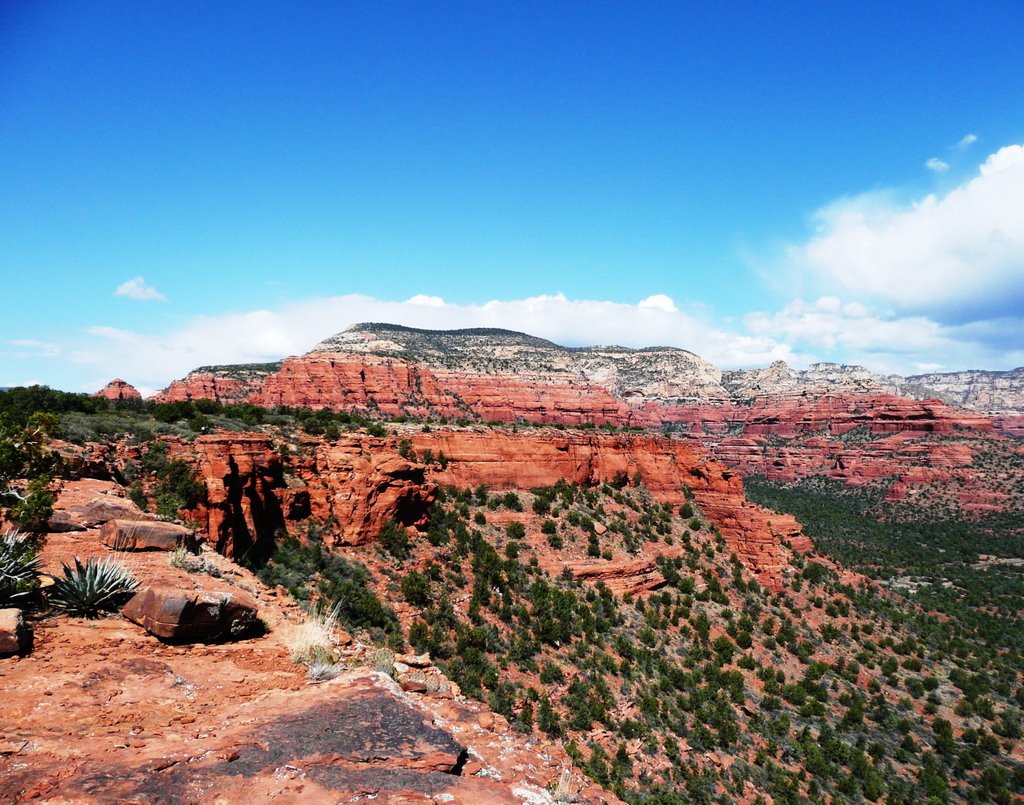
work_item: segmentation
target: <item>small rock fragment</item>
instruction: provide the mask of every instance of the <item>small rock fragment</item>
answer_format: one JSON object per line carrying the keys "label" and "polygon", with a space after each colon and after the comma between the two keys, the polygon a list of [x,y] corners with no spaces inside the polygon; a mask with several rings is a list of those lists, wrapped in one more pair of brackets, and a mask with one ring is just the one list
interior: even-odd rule
{"label": "small rock fragment", "polygon": [[0,656],[27,653],[31,647],[32,639],[32,632],[29,626],[25,624],[21,610],[16,608],[0,609]]}

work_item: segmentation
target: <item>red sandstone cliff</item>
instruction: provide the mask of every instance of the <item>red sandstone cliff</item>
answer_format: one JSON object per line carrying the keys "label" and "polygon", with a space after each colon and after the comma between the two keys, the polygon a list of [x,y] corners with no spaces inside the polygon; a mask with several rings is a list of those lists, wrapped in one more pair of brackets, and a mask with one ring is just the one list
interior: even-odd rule
{"label": "red sandstone cliff", "polygon": [[[683,402],[638,393],[616,396],[608,387],[561,370],[543,371],[543,367],[503,371],[455,369],[429,365],[392,356],[320,351],[284,360],[278,370],[258,375],[235,376],[200,370],[173,384],[153,399],[171,401],[206,398],[227,402],[249,402],[264,406],[284,405],[341,411],[377,412],[391,416],[466,418],[505,422],[521,421],[570,425],[589,423],[656,428],[685,425],[699,436],[743,431],[745,435],[772,435],[789,438],[827,430],[838,435],[862,426],[876,434],[902,432],[949,434],[961,430],[994,433],[993,418],[951,407],[937,400],[917,400],[880,393],[824,391],[764,395],[740,404],[726,398]],[[1010,430],[1018,424],[1011,418],[1003,418]]]}
{"label": "red sandstone cliff", "polygon": [[469,488],[485,484],[494,489],[525,489],[552,485],[562,480],[587,486],[622,477],[639,477],[660,502],[677,505],[685,501],[687,488],[735,553],[768,585],[776,585],[787,559],[780,541],[789,539],[795,548],[806,551],[810,546],[793,517],[775,515],[746,501],[739,475],[704,457],[696,445],[656,436],[587,434],[582,432],[437,429],[429,433],[409,434],[414,449],[419,455],[428,450],[447,458],[447,466],[416,464],[399,456],[398,437],[378,438],[348,433],[332,443],[309,439],[291,462],[292,483],[285,482],[281,457],[273,450],[269,436],[220,434],[177,445],[172,454],[192,459],[207,484],[207,502],[198,512],[222,552],[232,557],[267,555],[276,532],[310,515],[335,525],[325,539],[328,544],[357,545],[372,541],[390,518],[405,525],[424,527],[439,482]]}

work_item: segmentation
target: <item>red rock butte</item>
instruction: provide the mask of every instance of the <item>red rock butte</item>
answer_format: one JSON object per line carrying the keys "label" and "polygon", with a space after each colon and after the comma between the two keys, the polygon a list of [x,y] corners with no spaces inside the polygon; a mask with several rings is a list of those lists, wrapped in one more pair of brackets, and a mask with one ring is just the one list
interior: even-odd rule
{"label": "red rock butte", "polygon": [[142,399],[142,396],[136,388],[127,382],[116,377],[105,386],[94,394],[93,396],[113,401],[118,401],[134,399]]}

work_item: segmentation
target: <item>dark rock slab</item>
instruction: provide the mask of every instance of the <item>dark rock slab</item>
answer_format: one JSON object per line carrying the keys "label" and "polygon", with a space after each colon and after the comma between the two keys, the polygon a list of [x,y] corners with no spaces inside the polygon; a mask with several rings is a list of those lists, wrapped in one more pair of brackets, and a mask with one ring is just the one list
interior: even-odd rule
{"label": "dark rock slab", "polygon": [[56,794],[70,798],[85,797],[98,802],[264,802],[268,801],[323,802],[371,801],[384,803],[445,802],[452,803],[521,803],[506,784],[485,778],[460,775],[468,752],[450,733],[436,725],[404,698],[392,681],[377,677],[349,676],[296,691],[278,691],[249,702],[230,714],[216,738],[171,756],[127,759],[123,764],[92,764],[63,779]]}

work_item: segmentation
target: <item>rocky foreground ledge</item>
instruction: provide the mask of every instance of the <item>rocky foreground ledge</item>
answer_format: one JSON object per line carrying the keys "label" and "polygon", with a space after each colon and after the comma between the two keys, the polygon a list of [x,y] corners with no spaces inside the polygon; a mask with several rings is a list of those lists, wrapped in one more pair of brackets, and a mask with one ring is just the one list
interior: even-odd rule
{"label": "rocky foreground ledge", "polygon": [[[508,723],[481,704],[460,697],[455,686],[400,686],[380,664],[371,647],[345,636],[344,673],[330,681],[312,685],[290,656],[289,639],[306,616],[288,596],[263,586],[252,574],[209,550],[202,560],[218,567],[219,579],[173,567],[165,550],[118,554],[148,589],[176,588],[198,596],[211,594],[210,585],[255,602],[267,630],[262,636],[210,644],[164,642],[120,615],[93,620],[55,616],[35,621],[32,652],[0,659],[3,707],[0,722],[0,802],[84,803],[278,802],[539,803],[575,798],[576,802],[615,803],[619,800],[575,775],[562,748],[510,730]],[[83,530],[50,533],[43,553],[44,569],[54,573],[70,557],[107,556],[100,522]],[[112,496],[98,481],[71,482],[57,505],[65,511]]]}

